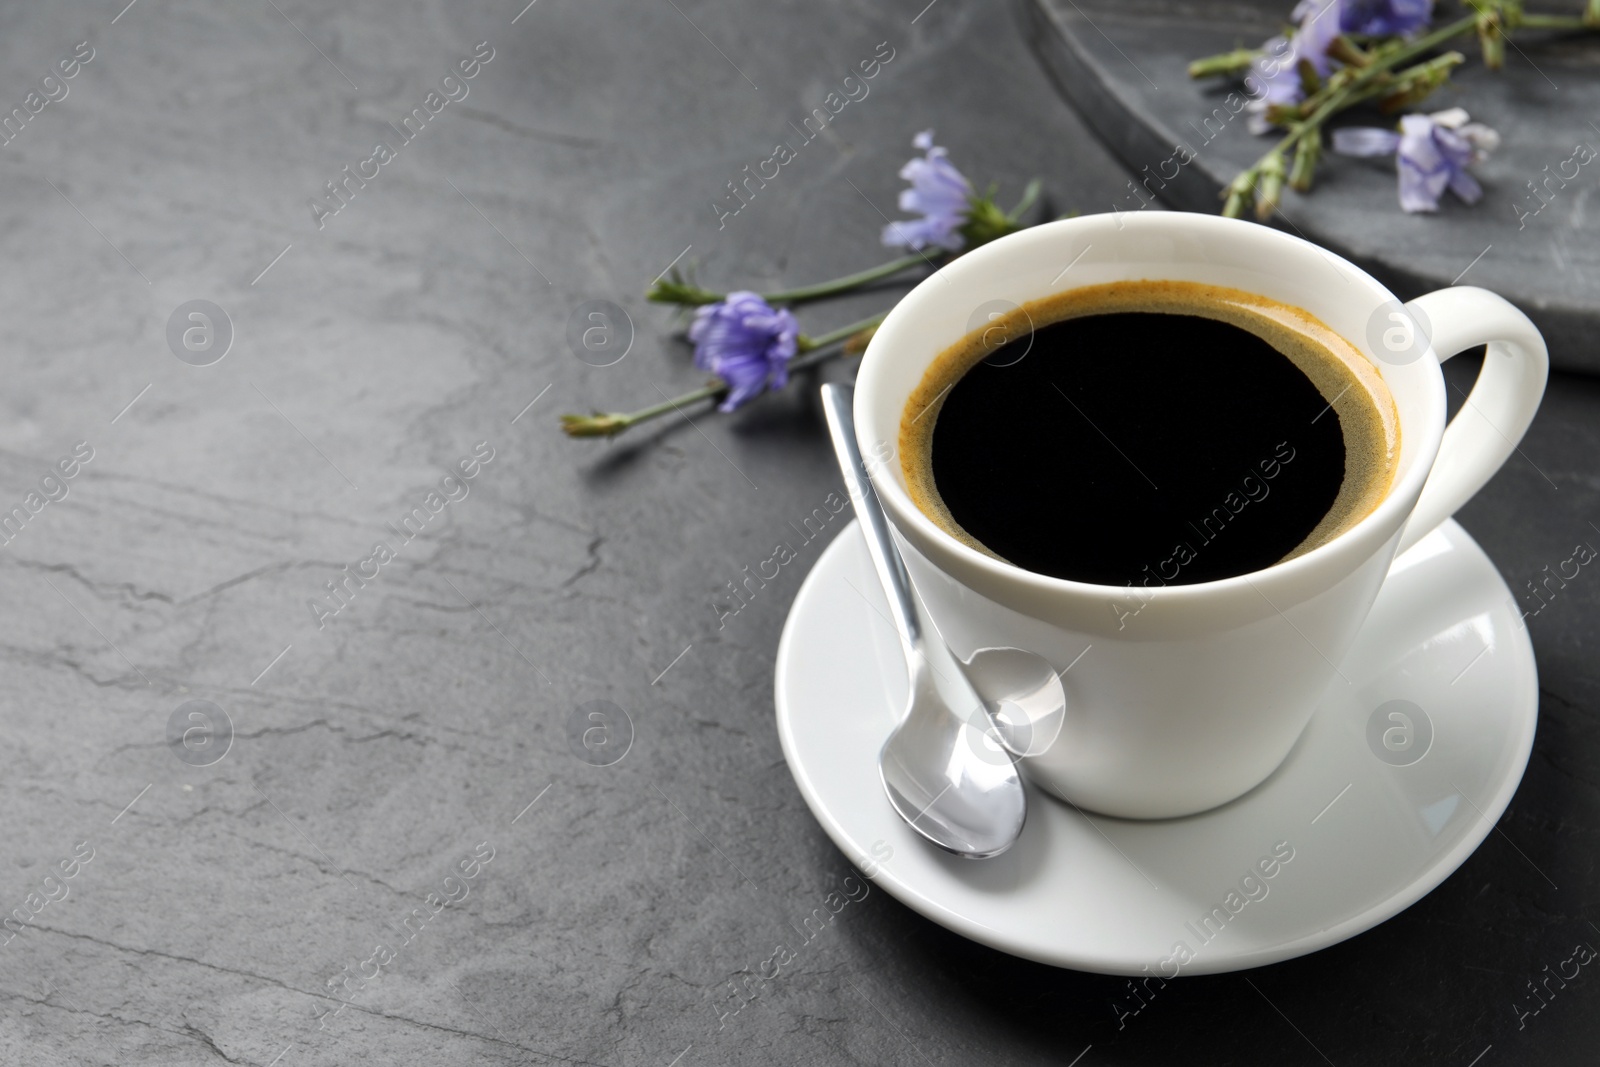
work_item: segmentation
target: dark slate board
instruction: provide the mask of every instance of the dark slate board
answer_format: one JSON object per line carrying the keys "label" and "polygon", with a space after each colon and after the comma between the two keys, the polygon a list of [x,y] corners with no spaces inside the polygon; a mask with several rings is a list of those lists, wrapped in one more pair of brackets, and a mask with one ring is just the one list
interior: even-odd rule
{"label": "dark slate board", "polygon": [[[1600,374],[1600,348],[1592,343],[1600,325],[1600,203],[1590,204],[1600,174],[1600,159],[1586,165],[1536,215],[1518,217],[1539,205],[1528,184],[1562,168],[1580,142],[1600,147],[1600,132],[1587,120],[1600,114],[1600,38],[1526,31],[1499,73],[1483,69],[1472,38],[1457,46],[1469,57],[1449,86],[1424,103],[1423,111],[1459,105],[1503,134],[1501,150],[1475,169],[1486,195],[1470,208],[1447,194],[1437,216],[1407,215],[1397,207],[1393,161],[1330,157],[1320,169],[1315,190],[1304,196],[1286,190],[1282,215],[1273,221],[1356,261],[1406,298],[1459,281],[1497,290],[1528,313],[1546,335],[1556,367]],[[1235,86],[1220,78],[1194,82],[1185,74],[1189,60],[1240,46],[1255,46],[1279,30],[1293,4],[1281,0],[1027,0],[1031,35],[1040,56],[1074,105],[1138,180],[1172,170],[1176,145],[1185,145],[1196,157],[1162,188],[1148,182],[1166,207],[1216,213],[1222,184],[1271,144],[1247,130],[1243,116],[1205,124]],[[1141,203],[1131,183],[1123,199],[1094,210],[1135,210]],[[1387,124],[1393,121],[1371,111],[1349,124]],[[1440,18],[1458,18],[1452,6]]]}

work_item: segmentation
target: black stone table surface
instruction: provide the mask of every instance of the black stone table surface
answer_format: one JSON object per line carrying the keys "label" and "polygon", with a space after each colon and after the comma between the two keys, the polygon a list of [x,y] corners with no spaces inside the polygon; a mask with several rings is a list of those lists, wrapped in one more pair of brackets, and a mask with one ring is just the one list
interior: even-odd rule
{"label": "black stone table surface", "polygon": [[[1134,1018],[1118,1020],[1124,980],[1028,964],[963,940],[874,890],[836,918],[801,963],[732,1015],[729,989],[853,870],[810,816],[784,764],[772,717],[777,635],[816,546],[720,629],[715,596],[838,484],[810,382],[737,413],[642,430],[613,444],[563,439],[553,421],[561,410],[641,406],[699,383],[668,314],[640,294],[669,264],[693,262],[707,283],[798,284],[876,262],[913,132],[932,125],[963,169],[1010,195],[1041,174],[1054,211],[1102,209],[1130,176],[1061,99],[1032,54],[1020,9],[999,2],[740,4],[727,0],[378,2],[66,0],[0,10],[0,95],[7,112],[0,233],[0,504],[26,514],[0,550],[0,911],[17,918],[0,936],[0,1064],[1071,1064],[1558,1064],[1594,1062],[1600,977],[1585,971],[1518,1027],[1527,982],[1583,942],[1597,945],[1600,585],[1586,571],[1530,622],[1543,687],[1539,735],[1526,778],[1495,833],[1440,888],[1383,926],[1309,957],[1247,973],[1176,981]],[[1460,516],[1517,588],[1600,535],[1600,381],[1559,373],[1520,453]],[[717,221],[726,183],[762,159],[881,45],[892,60],[738,215]],[[571,316],[598,299],[625,308],[636,335],[619,363],[589,366],[566,341]],[[891,288],[804,313],[806,329],[828,330],[892,302]],[[308,606],[372,565],[337,613]],[[605,719],[604,745],[582,747],[593,713]]]}

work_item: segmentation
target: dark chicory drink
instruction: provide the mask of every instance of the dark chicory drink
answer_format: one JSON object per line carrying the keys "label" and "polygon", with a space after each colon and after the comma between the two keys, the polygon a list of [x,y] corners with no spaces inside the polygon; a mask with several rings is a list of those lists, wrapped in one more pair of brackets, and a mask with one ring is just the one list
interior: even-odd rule
{"label": "dark chicory drink", "polygon": [[1307,552],[1343,532],[1371,512],[1388,491],[1400,446],[1395,406],[1376,368],[1353,346],[1305,311],[1238,290],[1186,282],[1136,281],[1080,288],[1032,303],[995,319],[938,356],[907,403],[900,429],[902,466],[917,506],[947,532],[982,552],[1039,574],[1098,584],[1186,585],[1245,574]]}

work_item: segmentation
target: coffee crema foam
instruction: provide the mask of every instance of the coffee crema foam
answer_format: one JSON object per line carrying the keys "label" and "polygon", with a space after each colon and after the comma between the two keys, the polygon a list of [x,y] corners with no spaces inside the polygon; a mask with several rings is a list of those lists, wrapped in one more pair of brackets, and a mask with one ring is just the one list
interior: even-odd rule
{"label": "coffee crema foam", "polygon": [[998,331],[1006,338],[1024,338],[1037,328],[1073,318],[1120,312],[1142,312],[1199,316],[1228,323],[1252,333],[1290,360],[1308,379],[1339,418],[1345,449],[1345,473],[1338,494],[1324,517],[1304,540],[1278,562],[1294,558],[1331,541],[1372,513],[1391,488],[1400,450],[1399,418],[1394,401],[1376,366],[1356,347],[1308,312],[1247,291],[1201,283],[1167,280],[1134,280],[1082,287],[1032,301],[972,332],[937,356],[907,400],[898,432],[901,466],[913,503],[945,532],[990,557],[1009,563],[962,528],[939,495],[932,469],[932,435],[946,395],[967,372],[996,351],[984,339]]}

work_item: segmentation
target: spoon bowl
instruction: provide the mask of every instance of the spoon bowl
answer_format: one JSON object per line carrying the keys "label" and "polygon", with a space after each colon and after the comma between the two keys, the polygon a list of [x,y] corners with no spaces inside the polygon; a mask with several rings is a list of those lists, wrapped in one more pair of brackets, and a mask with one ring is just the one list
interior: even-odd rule
{"label": "spoon bowl", "polygon": [[1026,795],[1012,759],[996,741],[986,722],[961,721],[934,682],[932,670],[925,661],[912,668],[913,680],[901,726],[886,741],[880,753],[879,770],[885,792],[897,812],[916,831],[943,849],[971,858],[985,858],[1003,853],[1019,835],[1026,816]]}

